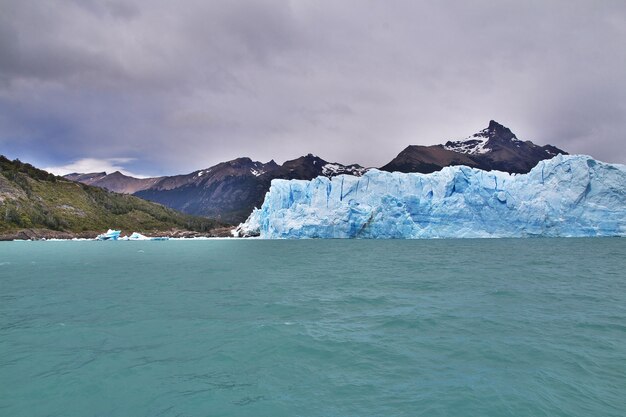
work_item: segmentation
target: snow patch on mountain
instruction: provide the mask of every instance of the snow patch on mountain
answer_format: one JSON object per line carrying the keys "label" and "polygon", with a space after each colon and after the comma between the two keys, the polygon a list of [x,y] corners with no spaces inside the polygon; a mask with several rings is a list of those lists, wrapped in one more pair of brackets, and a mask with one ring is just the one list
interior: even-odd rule
{"label": "snow patch on mountain", "polygon": [[345,167],[342,165],[331,163],[327,163],[329,164],[324,165],[322,169],[322,172],[324,176],[334,175],[338,174],[340,171],[344,171]]}
{"label": "snow patch on mountain", "polygon": [[362,176],[368,169],[360,166],[354,165],[346,166],[341,164],[333,163],[326,163],[322,168],[322,175],[329,177],[344,174],[352,175],[357,176]]}
{"label": "snow patch on mountain", "polygon": [[484,154],[492,150],[486,146],[489,138],[479,137],[475,136],[466,139],[461,141],[449,142],[444,145],[444,149],[465,154],[473,155],[480,154]]}

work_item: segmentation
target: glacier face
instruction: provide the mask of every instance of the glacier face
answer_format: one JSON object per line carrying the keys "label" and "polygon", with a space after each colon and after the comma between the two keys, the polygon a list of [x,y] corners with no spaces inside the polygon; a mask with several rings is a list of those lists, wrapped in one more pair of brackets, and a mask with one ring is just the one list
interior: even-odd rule
{"label": "glacier face", "polygon": [[311,181],[295,180],[273,180],[262,207],[254,211],[238,230],[241,235],[259,234],[263,238],[455,238],[551,236],[626,236],[626,165],[608,164],[583,155],[559,155],[552,159],[542,161],[527,174],[511,174],[495,171],[488,172],[463,166],[448,167],[431,174],[392,173],[372,170],[361,177],[343,175],[332,178],[319,177]]}

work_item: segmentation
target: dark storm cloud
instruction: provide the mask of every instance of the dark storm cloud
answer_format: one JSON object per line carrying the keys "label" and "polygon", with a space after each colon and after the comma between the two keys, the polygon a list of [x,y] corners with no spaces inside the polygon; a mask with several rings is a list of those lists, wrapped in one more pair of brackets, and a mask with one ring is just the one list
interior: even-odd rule
{"label": "dark storm cloud", "polygon": [[7,153],[48,166],[68,165],[79,160],[128,165],[130,171],[151,174],[186,172],[239,156],[283,160],[311,152],[342,163],[384,164],[408,144],[430,144],[471,134],[495,119],[510,127],[521,138],[556,145],[574,153],[587,153],[606,161],[626,163],[626,95],[626,47],[626,3],[619,1],[469,1],[296,1],[280,0],[208,2],[59,0],[39,2],[0,0],[0,145]]}

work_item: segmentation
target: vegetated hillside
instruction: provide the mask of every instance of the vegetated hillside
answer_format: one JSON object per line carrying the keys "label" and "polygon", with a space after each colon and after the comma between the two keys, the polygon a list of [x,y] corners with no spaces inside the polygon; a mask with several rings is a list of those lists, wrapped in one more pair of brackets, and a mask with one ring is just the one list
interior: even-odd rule
{"label": "vegetated hillside", "polygon": [[175,229],[193,231],[205,233],[224,225],[214,220],[187,215],[165,207],[133,196],[114,193],[100,188],[66,180],[17,160],[11,161],[0,154],[0,233],[6,233],[23,229],[45,229],[53,231],[89,234],[113,228],[129,232],[135,231],[145,233],[170,231]]}

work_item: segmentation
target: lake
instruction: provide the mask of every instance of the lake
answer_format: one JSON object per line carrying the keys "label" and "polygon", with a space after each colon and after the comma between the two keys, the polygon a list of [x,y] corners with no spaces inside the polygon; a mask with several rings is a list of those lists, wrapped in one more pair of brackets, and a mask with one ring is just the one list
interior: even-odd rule
{"label": "lake", "polygon": [[235,240],[127,242],[0,242],[0,415],[13,417],[64,416],[575,416],[626,416],[626,238],[580,239],[494,239],[387,241],[355,240],[307,240],[291,241]]}

